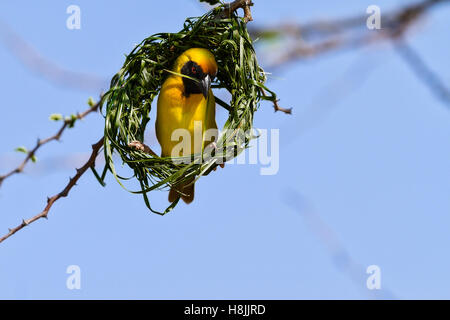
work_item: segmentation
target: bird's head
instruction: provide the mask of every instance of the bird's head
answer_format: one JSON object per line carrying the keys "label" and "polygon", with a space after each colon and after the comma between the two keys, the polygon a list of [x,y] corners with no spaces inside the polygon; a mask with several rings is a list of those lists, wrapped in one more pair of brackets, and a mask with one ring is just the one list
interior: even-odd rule
{"label": "bird's head", "polygon": [[186,51],[176,60],[175,67],[175,71],[182,74],[197,80],[197,81],[184,77],[183,78],[183,82],[186,96],[199,93],[203,94],[206,99],[211,87],[211,82],[217,74],[218,66],[212,53],[206,49],[200,48],[193,48]]}

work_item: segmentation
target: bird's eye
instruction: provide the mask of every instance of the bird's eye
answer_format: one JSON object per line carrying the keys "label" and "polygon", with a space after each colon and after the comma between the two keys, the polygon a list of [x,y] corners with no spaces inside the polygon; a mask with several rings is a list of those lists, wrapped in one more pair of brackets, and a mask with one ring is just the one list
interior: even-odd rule
{"label": "bird's eye", "polygon": [[193,74],[196,74],[196,68],[194,67],[193,66],[191,70]]}

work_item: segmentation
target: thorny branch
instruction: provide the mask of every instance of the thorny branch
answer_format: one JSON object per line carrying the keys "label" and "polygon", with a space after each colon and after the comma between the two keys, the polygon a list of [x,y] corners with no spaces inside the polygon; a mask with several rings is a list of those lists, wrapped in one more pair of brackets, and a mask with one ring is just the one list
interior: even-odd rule
{"label": "thorny branch", "polygon": [[103,136],[99,141],[92,146],[92,152],[89,158],[85,164],[81,168],[77,169],[74,177],[70,178],[69,182],[63,190],[57,194],[47,199],[47,204],[43,211],[31,218],[26,220],[22,220],[22,223],[14,228],[8,230],[10,231],[4,236],[0,238],[0,243],[7,239],[22,229],[34,222],[42,218],[47,219],[50,210],[54,203],[58,200],[63,197],[67,197],[69,193],[83,174],[90,168],[95,166],[95,161],[100,150],[103,145],[104,139]]}
{"label": "thorny branch", "polygon": [[[47,144],[52,141],[59,141],[59,140],[66,129],[73,123],[73,119],[69,118],[70,119],[65,119],[62,125],[58,131],[53,135],[47,138],[42,140],[38,139],[35,145],[31,150],[27,152],[27,154],[25,158],[19,166],[4,175],[0,175],[0,187],[5,179],[10,177],[15,174],[21,173],[29,162],[36,154],[39,149],[43,146]],[[101,98],[96,104],[92,106],[88,109],[81,113],[76,114],[76,119],[80,120],[84,118],[89,114],[98,110],[101,103]]]}

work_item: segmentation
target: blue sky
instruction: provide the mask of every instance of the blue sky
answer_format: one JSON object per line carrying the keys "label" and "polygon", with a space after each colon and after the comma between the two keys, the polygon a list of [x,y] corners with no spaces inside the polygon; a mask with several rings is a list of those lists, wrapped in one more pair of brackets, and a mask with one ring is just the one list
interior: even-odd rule
{"label": "blue sky", "polygon": [[[48,221],[40,221],[0,244],[0,298],[125,299],[328,299],[371,298],[373,293],[365,288],[366,266],[379,265],[382,277],[382,290],[374,296],[404,298],[450,298],[450,257],[448,252],[450,216],[450,110],[433,96],[387,43],[375,47],[327,55],[275,70],[269,85],[279,95],[282,105],[295,108],[293,116],[274,114],[271,104],[263,103],[255,118],[255,127],[280,129],[280,170],[276,176],[260,176],[258,165],[229,165],[197,183],[195,202],[188,206],[182,204],[164,218],[150,213],[140,197],[126,192],[109,175],[106,188],[102,188],[91,174],[85,174],[68,198],[55,203]],[[50,61],[69,70],[90,73],[107,82],[123,63],[124,55],[146,36],[159,32],[177,32],[187,16],[201,15],[205,9],[195,1],[133,1],[118,3],[107,1],[41,1],[37,4],[23,1],[1,1],[0,19]],[[2,42],[0,48],[2,98],[0,124],[0,171],[4,173],[22,159],[12,151],[19,145],[32,146],[37,138],[53,134],[59,126],[47,119],[51,113],[67,114],[85,110],[88,96],[98,97],[98,89],[81,91],[54,84],[26,68]],[[38,155],[38,164],[27,167],[26,174],[14,176],[0,188],[0,230],[4,231],[42,210],[46,197],[61,190],[91,146],[102,134],[103,118],[91,115],[66,133],[61,142],[46,146]],[[343,5],[335,1],[284,1],[282,7],[277,2],[257,0],[253,9],[254,23],[273,24],[284,19],[301,22],[363,13],[373,1],[352,0]],[[450,44],[442,39],[448,27],[449,6],[434,11],[416,28],[409,41],[446,83],[450,85],[449,62]],[[81,30],[68,30],[66,9],[71,3],[81,7]],[[70,264],[81,267],[81,290],[68,290],[66,269]],[[162,209],[167,203],[165,192],[151,195],[152,205]],[[383,11],[409,1],[376,1]],[[350,273],[340,266],[350,260],[352,268]],[[226,113],[220,112],[218,121],[222,123]],[[69,154],[75,160],[65,163]]]}

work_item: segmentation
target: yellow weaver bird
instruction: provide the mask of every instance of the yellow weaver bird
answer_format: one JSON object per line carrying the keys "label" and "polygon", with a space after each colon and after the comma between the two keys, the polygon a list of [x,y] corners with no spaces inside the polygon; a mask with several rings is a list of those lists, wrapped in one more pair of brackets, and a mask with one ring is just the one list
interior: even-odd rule
{"label": "yellow weaver bird", "polygon": [[[217,125],[215,119],[215,100],[211,88],[211,82],[217,74],[218,66],[212,53],[206,49],[200,48],[192,48],[181,54],[175,62],[172,70],[175,74],[170,74],[163,84],[160,91],[157,104],[156,135],[162,150],[161,157],[169,157],[188,156],[195,153],[201,153],[206,146],[215,141],[217,135],[210,137],[204,135],[206,130],[217,130]],[[186,203],[191,203],[194,198],[194,178],[181,184],[172,187],[169,193],[169,201],[173,202],[180,198]],[[172,139],[172,133],[178,129],[186,129],[190,135],[190,153],[179,154],[175,148],[181,141]],[[198,120],[201,124],[202,132],[202,144],[194,143],[194,124],[198,126]],[[188,77],[183,77],[176,74],[181,74]]]}

